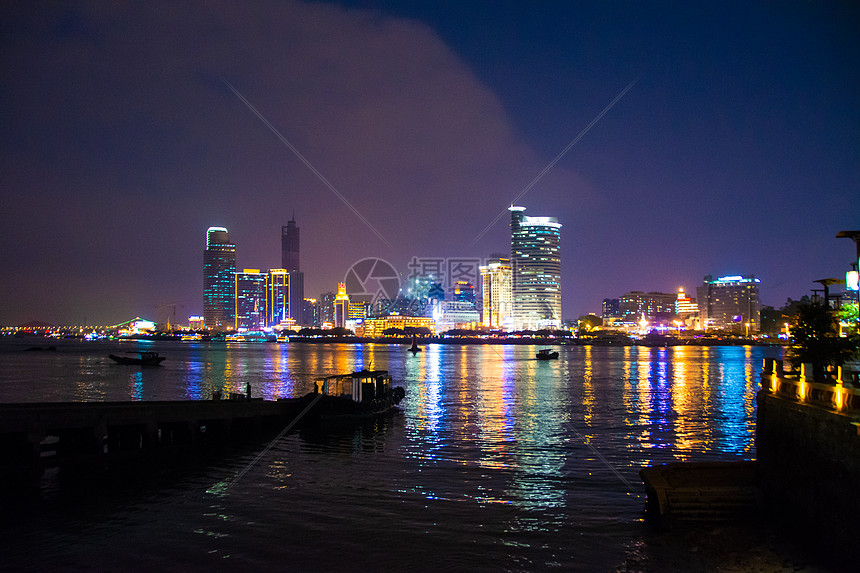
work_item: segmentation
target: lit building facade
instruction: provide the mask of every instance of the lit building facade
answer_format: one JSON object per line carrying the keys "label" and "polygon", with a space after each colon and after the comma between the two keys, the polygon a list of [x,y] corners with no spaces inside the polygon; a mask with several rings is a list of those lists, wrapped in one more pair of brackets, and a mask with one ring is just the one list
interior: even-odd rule
{"label": "lit building facade", "polygon": [[363,321],[361,337],[375,338],[383,336],[383,332],[390,328],[396,328],[404,330],[408,327],[425,327],[430,329],[431,333],[435,334],[435,323],[432,318],[424,317],[407,316],[395,314],[374,318],[369,318]]}
{"label": "lit building facade", "polygon": [[637,322],[644,318],[649,321],[657,321],[661,319],[671,320],[675,313],[676,295],[672,293],[630,291],[619,299],[618,308],[621,319],[625,322]]}
{"label": "lit building facade", "polygon": [[334,307],[334,323],[335,327],[345,328],[349,317],[350,299],[346,292],[346,287],[345,283],[338,283],[338,291],[335,297],[333,305]]}
{"label": "lit building facade", "polygon": [[714,279],[711,275],[707,275],[702,286],[697,287],[697,303],[700,323],[703,329],[719,329],[735,331],[739,333],[761,331],[760,316],[759,280],[753,275],[740,275],[726,276]]}
{"label": "lit building facade", "polygon": [[207,230],[204,257],[204,276],[203,287],[204,302],[203,307],[204,327],[211,330],[224,330],[233,329],[235,322],[235,298],[234,285],[236,269],[236,246],[230,241],[227,229],[223,227],[211,227]]}
{"label": "lit building facade", "polygon": [[335,323],[334,310],[334,304],[336,296],[334,292],[327,292],[320,295],[319,310],[319,317],[320,325],[323,326],[333,327]]}
{"label": "lit building facade", "polygon": [[504,258],[499,258],[479,267],[482,291],[482,322],[484,327],[494,329],[509,329],[512,325],[512,269],[510,259]]}
{"label": "lit building facade", "polygon": [[295,324],[290,319],[290,313],[289,309],[291,281],[290,273],[285,269],[269,269],[266,288],[266,298],[267,322],[269,326],[275,326],[283,324]]}
{"label": "lit building facade", "polygon": [[266,288],[267,282],[267,276],[258,269],[246,269],[235,274],[234,292],[235,290],[234,309],[235,317],[234,326],[235,330],[245,330],[258,331],[263,329],[267,324]]}
{"label": "lit building facade", "polygon": [[562,323],[561,312],[561,271],[560,232],[561,226],[555,217],[532,217],[523,215],[525,207],[511,206],[511,246],[513,323],[516,330],[527,329],[560,328]]}
{"label": "lit building facade", "polygon": [[452,300],[458,302],[463,302],[470,303],[474,306],[476,301],[474,285],[467,281],[456,281],[453,288]]}

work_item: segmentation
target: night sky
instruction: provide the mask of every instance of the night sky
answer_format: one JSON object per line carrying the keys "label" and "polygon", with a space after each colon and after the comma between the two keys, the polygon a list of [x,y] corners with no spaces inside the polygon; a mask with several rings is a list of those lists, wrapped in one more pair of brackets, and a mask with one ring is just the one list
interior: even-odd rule
{"label": "night sky", "polygon": [[[808,293],[817,278],[843,277],[855,252],[852,241],[834,238],[838,231],[860,229],[860,16],[852,2],[310,2],[242,3],[3,3],[0,14],[0,270],[0,325],[36,320],[64,324],[121,322],[137,315],[162,321],[173,304],[178,318],[202,313],[202,255],[208,226],[225,226],[236,244],[238,269],[280,267],[280,229],[294,214],[301,231],[306,297],[334,289],[352,263],[366,257],[384,258],[406,275],[410,257],[484,258],[510,249],[508,214],[475,239],[628,85],[635,83],[518,202],[530,216],[557,216],[562,226],[563,318],[599,311],[601,300],[635,290],[674,292],[680,285],[692,292],[705,275],[757,274],[764,303],[777,306]],[[230,89],[232,85],[362,216],[357,215]]]}

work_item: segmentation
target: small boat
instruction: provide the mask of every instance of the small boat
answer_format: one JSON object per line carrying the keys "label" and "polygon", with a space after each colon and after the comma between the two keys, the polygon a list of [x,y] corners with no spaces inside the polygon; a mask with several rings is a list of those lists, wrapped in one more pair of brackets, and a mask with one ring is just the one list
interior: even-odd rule
{"label": "small boat", "polygon": [[138,352],[129,352],[129,354],[138,354],[138,357],[130,356],[118,356],[111,353],[108,357],[119,364],[145,366],[157,366],[167,358],[165,357],[161,357],[157,352],[149,351],[142,351]]}
{"label": "small boat", "polygon": [[559,355],[558,351],[554,351],[551,349],[541,349],[536,355],[537,360],[545,360],[558,359]]}
{"label": "small boat", "polygon": [[413,334],[412,340],[412,344],[408,351],[412,352],[414,356],[414,354],[421,351],[422,350],[417,344],[417,336]]}
{"label": "small boat", "polygon": [[319,401],[314,405],[311,416],[321,422],[340,422],[361,421],[395,411],[405,395],[405,390],[401,387],[392,387],[392,377],[385,370],[363,370],[347,374],[335,375],[317,379],[314,392],[305,396],[305,399]]}

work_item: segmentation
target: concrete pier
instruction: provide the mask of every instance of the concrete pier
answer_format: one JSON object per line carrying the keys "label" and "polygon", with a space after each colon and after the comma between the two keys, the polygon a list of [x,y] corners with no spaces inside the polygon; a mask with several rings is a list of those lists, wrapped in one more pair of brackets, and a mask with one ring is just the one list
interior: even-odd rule
{"label": "concrete pier", "polygon": [[47,468],[105,467],[130,461],[160,461],[175,455],[182,456],[190,451],[222,447],[234,442],[275,434],[286,426],[298,415],[305,403],[302,399],[271,401],[236,399],[205,401],[71,403],[40,403],[0,404],[0,481],[19,485],[36,484]]}

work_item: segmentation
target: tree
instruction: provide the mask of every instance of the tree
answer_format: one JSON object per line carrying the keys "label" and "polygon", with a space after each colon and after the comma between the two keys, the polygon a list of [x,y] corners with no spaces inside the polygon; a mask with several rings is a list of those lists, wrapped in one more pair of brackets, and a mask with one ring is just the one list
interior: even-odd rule
{"label": "tree", "polygon": [[830,310],[822,304],[799,304],[791,329],[792,344],[789,359],[793,367],[798,367],[804,363],[812,363],[815,379],[820,380],[825,379],[825,368],[840,366],[857,351],[858,342],[857,335],[846,337],[840,337],[836,320]]}

